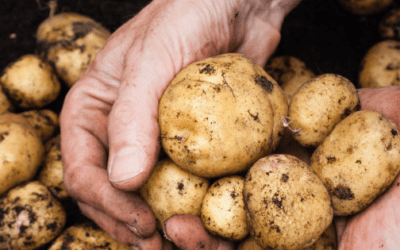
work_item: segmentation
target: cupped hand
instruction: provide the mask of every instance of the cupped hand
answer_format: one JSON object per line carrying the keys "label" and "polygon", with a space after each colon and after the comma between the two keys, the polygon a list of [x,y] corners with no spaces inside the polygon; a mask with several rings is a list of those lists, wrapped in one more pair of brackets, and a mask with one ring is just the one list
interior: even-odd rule
{"label": "cupped hand", "polygon": [[[392,250],[399,249],[400,243],[400,213],[398,209],[400,205],[400,177],[399,175],[392,185],[387,191],[371,204],[368,208],[352,217],[348,217],[338,218],[335,223],[337,231],[339,244],[339,250],[379,249],[380,250]],[[400,129],[400,86],[390,86],[392,87],[359,89],[359,94],[361,102],[361,109],[366,110],[374,110],[383,114],[396,123],[398,129]]]}
{"label": "cupped hand", "polygon": [[[161,249],[161,236],[156,230],[154,215],[147,205],[135,191],[146,181],[157,159],[160,146],[157,118],[158,101],[170,81],[182,68],[195,61],[227,52],[238,52],[253,59],[259,64],[263,66],[278,44],[280,37],[279,31],[284,17],[301,0],[225,0],[221,1],[205,0],[198,1],[190,0],[154,0],[137,15],[113,33],[80,80],[77,81],[67,94],[60,117],[61,123],[61,144],[64,168],[64,184],[70,195],[77,200],[81,211],[94,221],[118,241],[143,249]],[[176,216],[165,230],[170,237],[186,238],[169,232],[178,226],[187,226],[188,218]],[[189,233],[196,236],[195,230],[204,230],[196,221],[191,231],[183,231],[182,235]],[[188,246],[181,242],[181,246]]]}

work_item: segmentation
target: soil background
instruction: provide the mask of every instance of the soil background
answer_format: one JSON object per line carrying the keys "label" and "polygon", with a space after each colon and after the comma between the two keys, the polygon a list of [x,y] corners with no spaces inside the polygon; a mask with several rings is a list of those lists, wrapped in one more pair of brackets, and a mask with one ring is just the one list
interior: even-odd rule
{"label": "soil background", "polygon": [[[374,44],[381,40],[379,36],[377,25],[387,11],[371,16],[356,16],[349,13],[342,8],[336,0],[303,0],[301,4],[286,17],[281,31],[282,37],[275,55],[290,55],[295,56],[304,61],[316,74],[329,73],[335,73],[346,77],[358,87],[357,78],[359,64],[366,51]],[[0,72],[8,64],[25,54],[34,53],[36,46],[35,32],[39,24],[49,16],[49,11],[46,7],[48,0],[40,0],[41,8],[35,0],[0,0],[1,4],[0,11]],[[112,32],[136,14],[151,1],[147,0],[133,0],[129,1],[117,0],[58,0],[58,5],[56,13],[65,12],[77,12],[88,16],[101,23]],[[73,202],[68,204],[68,225],[84,219]],[[58,100],[47,107],[57,111],[61,110],[64,95],[67,91],[64,86],[62,94]],[[398,7],[400,2],[396,0],[392,7]]]}

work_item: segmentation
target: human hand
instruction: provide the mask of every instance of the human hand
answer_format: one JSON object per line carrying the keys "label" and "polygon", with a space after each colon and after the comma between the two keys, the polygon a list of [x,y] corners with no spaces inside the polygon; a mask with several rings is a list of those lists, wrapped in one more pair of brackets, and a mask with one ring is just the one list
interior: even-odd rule
{"label": "human hand", "polygon": [[[227,52],[238,52],[253,59],[259,64],[263,66],[278,44],[280,37],[279,31],[284,17],[297,5],[300,0],[230,0],[218,1],[204,0],[200,1],[188,0],[184,1],[174,0],[166,1],[154,0],[137,15],[113,33],[80,80],[77,81],[67,94],[60,117],[61,123],[61,141],[64,169],[64,184],[70,195],[77,200],[81,211],[120,242],[144,249],[161,249],[161,238],[155,227],[155,220],[151,210],[135,191],[146,181],[156,161],[160,146],[158,141],[159,131],[157,120],[158,101],[170,81],[182,68],[195,61]],[[191,240],[197,242],[195,236],[204,237],[218,249],[218,244],[227,245],[223,242],[216,242],[206,234],[196,234],[196,230],[204,230],[197,219],[184,216],[177,216],[167,222],[165,233],[181,247],[195,249],[174,237],[188,240],[187,234],[193,236]],[[192,230],[183,231],[179,234],[172,233],[179,226],[189,226]]]}
{"label": "human hand", "polygon": [[[378,249],[398,249],[400,245],[400,216],[398,210],[400,203],[400,177],[399,175],[390,188],[376,200],[365,210],[353,216],[338,218],[335,221],[338,236],[339,250]],[[361,109],[366,110],[374,110],[383,114],[396,123],[398,129],[400,129],[400,86],[392,86],[381,88],[368,88],[359,90],[359,94],[361,102]]]}

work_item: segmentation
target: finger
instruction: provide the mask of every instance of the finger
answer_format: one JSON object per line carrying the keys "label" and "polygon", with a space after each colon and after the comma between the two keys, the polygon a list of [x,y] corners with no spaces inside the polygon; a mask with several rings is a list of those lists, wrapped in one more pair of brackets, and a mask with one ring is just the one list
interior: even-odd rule
{"label": "finger", "polygon": [[[145,250],[149,249],[160,250],[162,249],[162,241],[161,237],[157,231],[151,236],[147,238],[143,238],[136,235],[123,223],[114,219],[102,212],[82,202],[78,202],[78,205],[83,213],[90,218],[101,228],[106,231],[113,238],[119,242],[123,244],[128,245],[136,249],[141,249]],[[112,230],[109,230],[111,226]]]}
{"label": "finger", "polygon": [[174,215],[165,221],[164,226],[164,233],[166,237],[175,243],[175,245],[181,249],[188,250],[205,249],[214,250],[233,250],[235,245],[231,242],[224,241],[211,236],[207,233],[203,226],[199,217],[191,215]]}
{"label": "finger", "polygon": [[400,109],[399,111],[400,103],[400,86],[389,86],[391,87],[373,88],[367,88],[359,89],[358,92],[360,98],[361,104],[361,109],[366,110],[373,110],[379,112],[383,114],[396,123],[398,129],[400,129]]}

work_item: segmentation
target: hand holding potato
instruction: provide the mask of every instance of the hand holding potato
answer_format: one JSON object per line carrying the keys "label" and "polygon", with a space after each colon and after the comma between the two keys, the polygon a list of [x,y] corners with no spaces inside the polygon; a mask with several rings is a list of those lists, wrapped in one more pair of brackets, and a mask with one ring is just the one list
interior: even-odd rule
{"label": "hand holding potato", "polygon": [[[157,122],[158,102],[167,85],[182,68],[195,61],[226,52],[237,52],[251,58],[259,65],[263,65],[276,47],[280,38],[279,29],[286,14],[298,4],[299,0],[263,1],[254,0],[250,1],[226,0],[218,2],[208,0],[198,1],[156,1],[152,2],[136,16],[121,27],[109,38],[81,79],[77,81],[67,94],[60,119],[61,133],[61,145],[63,157],[65,186],[70,195],[77,199],[81,210],[120,242],[137,246],[143,249],[161,249],[161,238],[155,230],[155,219],[149,207],[135,192],[125,192],[137,190],[147,179],[156,161],[159,147],[159,130]],[[171,239],[182,249],[196,249],[189,245],[186,232],[198,242],[204,242],[207,249],[214,249],[209,243],[218,249],[219,244],[232,249],[230,245],[207,236],[199,220],[188,220],[178,216],[166,221],[166,231]],[[180,225],[191,230],[175,231]]]}

